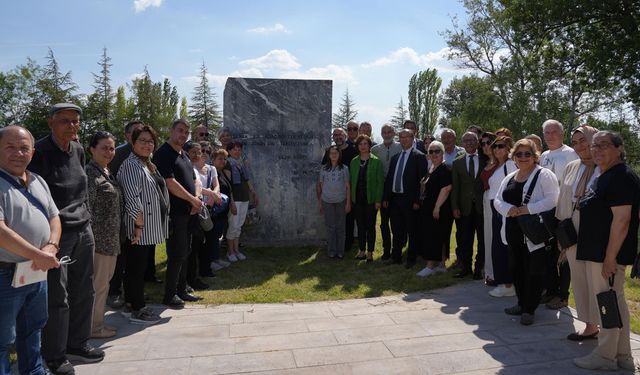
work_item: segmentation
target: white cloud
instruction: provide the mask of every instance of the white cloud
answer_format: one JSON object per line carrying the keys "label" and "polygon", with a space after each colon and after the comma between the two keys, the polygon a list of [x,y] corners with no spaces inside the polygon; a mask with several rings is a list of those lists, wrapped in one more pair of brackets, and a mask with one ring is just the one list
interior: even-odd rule
{"label": "white cloud", "polygon": [[160,4],[161,6],[163,0],[134,0],[134,4],[135,12],[137,13],[145,11],[147,8],[152,7],[160,7]]}
{"label": "white cloud", "polygon": [[365,68],[380,67],[398,63],[405,63],[421,67],[434,67],[441,71],[445,72],[462,71],[453,62],[448,60],[448,56],[450,52],[449,48],[445,47],[437,51],[433,51],[420,54],[410,47],[404,47],[394,51],[388,55],[377,59],[372,62],[360,65]]}
{"label": "white cloud", "polygon": [[341,66],[333,64],[330,64],[324,67],[314,67],[304,71],[298,71],[296,70],[283,73],[280,77],[282,78],[297,79],[323,79],[339,81],[353,82],[354,79],[352,69],[347,66]]}
{"label": "white cloud", "polygon": [[134,73],[130,75],[129,76],[128,78],[130,81],[136,79],[140,79],[144,77],[146,75],[143,73]]}
{"label": "white cloud", "polygon": [[298,69],[301,65],[297,62],[297,58],[286,50],[278,49],[269,51],[266,55],[253,59],[244,60],[239,62],[239,65],[251,68],[261,69],[290,70]]}
{"label": "white cloud", "polygon": [[277,23],[270,27],[260,27],[249,29],[247,31],[248,33],[261,34],[269,34],[282,32],[283,33],[290,33],[290,32],[285,26],[280,23]]}

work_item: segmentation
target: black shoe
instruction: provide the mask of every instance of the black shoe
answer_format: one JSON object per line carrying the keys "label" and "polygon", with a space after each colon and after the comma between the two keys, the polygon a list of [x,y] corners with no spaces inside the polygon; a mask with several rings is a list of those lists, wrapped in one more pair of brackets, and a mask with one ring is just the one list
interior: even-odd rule
{"label": "black shoe", "polygon": [[333,259],[337,257],[337,255],[336,254],[332,254],[327,256],[332,259]]}
{"label": "black shoe", "polygon": [[381,258],[382,261],[385,261],[391,258],[391,257],[390,253],[385,253],[387,252],[383,253],[383,254]]}
{"label": "black shoe", "polygon": [[497,287],[498,285],[498,283],[493,280],[489,278],[486,278],[485,281],[485,285],[492,287]]}
{"label": "black shoe", "polygon": [[339,260],[343,260],[344,259],[344,255],[338,254],[337,257]]}
{"label": "black shoe", "polygon": [[153,277],[145,277],[144,280],[145,282],[154,283],[160,284],[164,282],[156,276],[151,276]]}
{"label": "black shoe", "polygon": [[514,305],[514,306],[507,308],[504,309],[504,312],[509,315],[522,315],[523,312],[521,306],[517,305]]}
{"label": "black shoe", "polygon": [[209,285],[205,283],[198,279],[195,279],[191,284],[194,290],[205,290],[209,288]]}
{"label": "black shoe", "polygon": [[454,275],[455,278],[464,278],[472,274],[473,273],[469,270],[462,270]]}
{"label": "black shoe", "polygon": [[47,360],[46,365],[50,372],[55,375],[74,375],[75,371],[73,366],[66,357],[58,360],[48,361]]}
{"label": "black shoe", "polygon": [[93,363],[103,361],[105,354],[101,349],[93,347],[87,343],[80,348],[67,348],[66,352],[67,356],[70,360],[76,361],[82,363]]}
{"label": "black shoe", "polygon": [[405,269],[410,269],[414,267],[416,263],[416,261],[406,261],[405,266],[404,264]]}
{"label": "black shoe", "polygon": [[210,269],[206,270],[201,271],[199,276],[202,277],[211,278],[216,277],[216,274]]}
{"label": "black shoe", "polygon": [[109,295],[107,299],[107,303],[110,307],[114,309],[118,309],[124,306],[125,302],[125,301],[122,295]]}
{"label": "black shoe", "polygon": [[174,309],[181,309],[184,307],[185,303],[181,298],[176,295],[175,294],[172,298],[168,299],[165,298],[162,303],[168,307]]}
{"label": "black shoe", "polygon": [[185,291],[188,293],[193,293],[195,291],[193,287],[189,285],[186,285]]}
{"label": "black shoe", "polygon": [[178,297],[184,301],[189,302],[194,302],[202,300],[203,298],[192,294],[190,293],[180,293],[179,292]]}

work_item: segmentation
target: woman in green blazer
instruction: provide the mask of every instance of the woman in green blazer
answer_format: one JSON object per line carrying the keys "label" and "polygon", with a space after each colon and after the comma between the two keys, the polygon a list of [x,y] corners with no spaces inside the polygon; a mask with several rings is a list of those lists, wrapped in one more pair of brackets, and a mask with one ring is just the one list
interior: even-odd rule
{"label": "woman in green blazer", "polygon": [[384,182],[384,175],[382,163],[376,156],[370,153],[372,145],[372,141],[369,136],[362,134],[356,139],[355,144],[359,152],[359,156],[353,159],[350,164],[350,174],[352,202],[356,220],[358,232],[359,251],[356,258],[361,260],[366,259],[367,263],[372,262],[376,233],[375,229],[377,210],[380,208],[382,199]]}

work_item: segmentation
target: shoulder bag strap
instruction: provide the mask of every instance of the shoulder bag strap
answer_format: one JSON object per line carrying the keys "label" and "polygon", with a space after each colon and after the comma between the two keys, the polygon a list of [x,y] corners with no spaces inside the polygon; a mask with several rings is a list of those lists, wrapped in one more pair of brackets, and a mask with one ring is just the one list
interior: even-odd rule
{"label": "shoulder bag strap", "polygon": [[541,169],[539,169],[536,173],[533,179],[523,200],[522,205],[526,205],[529,201],[530,199],[536,184],[538,177],[540,173]]}
{"label": "shoulder bag strap", "polygon": [[34,196],[23,186],[21,185],[13,178],[3,171],[0,171],[0,176],[8,182],[15,188],[23,194],[28,201],[32,204],[40,211],[41,211],[47,220],[49,220],[48,214],[43,204]]}

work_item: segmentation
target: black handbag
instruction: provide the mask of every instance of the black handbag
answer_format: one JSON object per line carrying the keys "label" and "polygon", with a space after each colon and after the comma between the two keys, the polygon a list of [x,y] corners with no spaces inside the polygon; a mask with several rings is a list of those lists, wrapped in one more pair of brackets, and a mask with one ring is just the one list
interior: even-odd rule
{"label": "black handbag", "polygon": [[617,328],[622,328],[623,326],[619,309],[616,292],[613,289],[615,275],[609,278],[609,282],[610,290],[596,294],[601,320],[601,327],[606,329]]}
{"label": "black handbag", "polygon": [[[538,244],[550,241],[554,236],[557,227],[558,221],[555,217],[555,207],[550,210],[536,214],[531,214],[518,216],[517,219],[519,225],[523,233],[527,238],[530,241],[535,244]],[[524,207],[529,201],[541,170],[538,170],[531,183],[522,203]]]}
{"label": "black handbag", "polygon": [[575,227],[571,218],[568,218],[558,222],[557,228],[555,233],[558,241],[562,249],[566,249],[577,244],[577,233]]}

